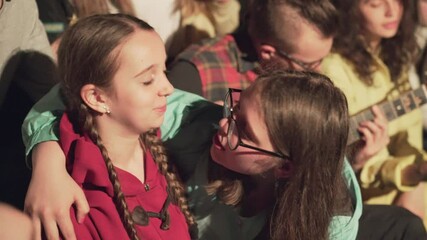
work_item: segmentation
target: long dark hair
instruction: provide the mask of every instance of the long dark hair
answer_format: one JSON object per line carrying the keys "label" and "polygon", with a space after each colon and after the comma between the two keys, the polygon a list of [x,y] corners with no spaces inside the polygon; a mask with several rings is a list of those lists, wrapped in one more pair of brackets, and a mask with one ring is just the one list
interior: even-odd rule
{"label": "long dark hair", "polygon": [[[114,200],[125,227],[131,239],[139,239],[126,203],[116,171],[99,134],[94,119],[98,113],[90,109],[83,101],[80,96],[80,89],[87,84],[92,84],[111,93],[112,79],[119,66],[116,60],[118,56],[118,47],[138,29],[148,31],[154,31],[152,27],[142,20],[125,14],[109,14],[107,15],[96,15],[81,19],[64,33],[58,52],[58,65],[62,84],[61,89],[70,119],[77,131],[88,134],[91,139],[99,148],[105,161],[114,190]],[[144,144],[151,152],[161,173],[165,176],[175,203],[180,207],[186,218],[189,225],[193,225],[195,222],[190,212],[184,196],[184,189],[174,173],[170,171],[165,150],[161,142],[156,135],[156,129],[141,135]]]}
{"label": "long dark hair", "polygon": [[[258,99],[259,105],[268,130],[269,137],[276,151],[288,154],[293,169],[290,177],[284,181],[280,181],[275,207],[270,222],[270,239],[328,239],[328,229],[332,216],[342,209],[343,205],[351,204],[342,173],[343,164],[349,126],[347,102],[343,92],[335,87],[329,78],[320,74],[306,72],[286,71],[279,70],[260,75],[252,87],[254,94],[253,99]],[[210,178],[211,182],[207,189],[210,194],[216,193],[220,200],[227,204],[236,205],[240,203],[245,190],[244,185],[246,177],[226,169],[215,163],[210,170]]]}
{"label": "long dark hair", "polygon": [[328,239],[328,228],[335,210],[337,197],[344,186],[342,174],[343,161],[345,152],[348,133],[348,115],[347,102],[343,93],[326,77],[316,73],[280,71],[260,77],[254,85],[259,92],[258,98],[264,117],[270,138],[277,151],[288,154],[293,167],[291,176],[278,192],[276,206],[271,219],[271,239]]}
{"label": "long dark hair", "polygon": [[[334,40],[333,51],[338,53],[351,62],[356,72],[363,82],[368,85],[372,85],[372,75],[376,68],[372,54],[369,51],[363,33],[364,20],[359,9],[359,4],[360,0],[334,0],[333,2],[340,14],[339,27],[338,33]],[[402,1],[403,7],[403,15],[397,32],[394,37],[387,39],[382,39],[380,44],[381,48],[380,57],[388,68],[392,81],[396,82],[404,71],[408,70],[408,66],[414,61],[417,50],[414,34],[415,25],[414,18],[411,13],[410,1]]]}

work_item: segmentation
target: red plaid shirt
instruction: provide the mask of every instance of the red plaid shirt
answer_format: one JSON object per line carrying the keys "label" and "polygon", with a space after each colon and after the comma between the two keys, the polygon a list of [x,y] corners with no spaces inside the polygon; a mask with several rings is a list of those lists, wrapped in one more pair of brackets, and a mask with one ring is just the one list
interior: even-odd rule
{"label": "red plaid shirt", "polygon": [[[249,54],[245,52],[245,45],[251,44],[248,36],[243,36],[227,35],[223,37],[211,39],[204,41],[200,44],[191,46],[178,56],[176,60],[181,61],[189,61],[196,67],[199,73],[201,80],[203,97],[211,101],[223,100],[228,88],[234,88],[243,89],[249,86],[255,79],[257,75],[255,71],[257,64],[254,58],[250,59]],[[240,39],[241,36],[243,44],[238,44],[235,39]]]}

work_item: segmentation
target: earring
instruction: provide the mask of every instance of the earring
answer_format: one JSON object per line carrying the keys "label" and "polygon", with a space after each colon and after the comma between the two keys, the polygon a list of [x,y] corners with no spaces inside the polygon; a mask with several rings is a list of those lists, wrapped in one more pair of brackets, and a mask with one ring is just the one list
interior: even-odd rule
{"label": "earring", "polygon": [[111,112],[109,108],[105,105],[102,106],[105,111],[106,114],[110,114]]}

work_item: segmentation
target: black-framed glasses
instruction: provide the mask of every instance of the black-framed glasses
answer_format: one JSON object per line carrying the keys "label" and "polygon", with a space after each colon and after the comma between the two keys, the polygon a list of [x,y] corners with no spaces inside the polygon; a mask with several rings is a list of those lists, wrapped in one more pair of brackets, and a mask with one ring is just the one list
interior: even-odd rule
{"label": "black-framed glasses", "polygon": [[267,154],[277,157],[282,158],[288,158],[288,157],[280,153],[267,150],[253,146],[247,144],[242,141],[237,123],[234,117],[234,109],[235,105],[239,102],[240,98],[240,93],[243,91],[239,89],[229,88],[229,89],[225,97],[223,108],[223,117],[228,119],[229,125],[228,124],[227,135],[228,147],[233,151],[239,146],[249,148]]}
{"label": "black-framed glasses", "polygon": [[323,58],[321,59],[310,63],[304,62],[293,57],[289,54],[282,50],[276,48],[277,53],[282,57],[296,64],[302,68],[303,70],[310,71],[315,71],[315,70],[322,62]]}

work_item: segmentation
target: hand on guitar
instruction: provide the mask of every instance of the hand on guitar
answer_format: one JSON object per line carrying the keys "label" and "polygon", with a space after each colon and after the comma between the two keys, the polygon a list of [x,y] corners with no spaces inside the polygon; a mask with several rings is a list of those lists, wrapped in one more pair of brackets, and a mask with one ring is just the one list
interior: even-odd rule
{"label": "hand on guitar", "polygon": [[376,154],[382,149],[387,146],[390,140],[388,134],[388,122],[385,116],[378,106],[374,105],[372,108],[372,111],[375,118],[371,121],[364,121],[359,124],[358,130],[362,136],[361,138],[362,140],[355,151],[352,157],[352,161],[353,169],[356,171],[360,170],[363,167],[367,160]]}

